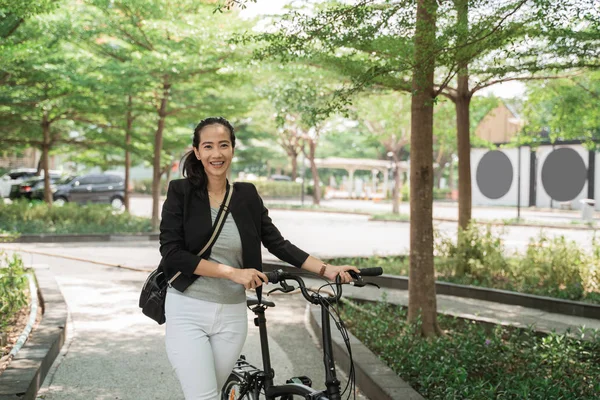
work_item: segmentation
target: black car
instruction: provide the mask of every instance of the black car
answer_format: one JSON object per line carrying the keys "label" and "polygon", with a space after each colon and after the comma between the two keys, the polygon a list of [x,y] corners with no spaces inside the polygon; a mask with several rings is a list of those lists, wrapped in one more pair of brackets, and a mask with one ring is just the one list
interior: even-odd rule
{"label": "black car", "polygon": [[[44,200],[44,182],[43,178],[37,180],[33,179],[23,182],[20,186],[19,190],[24,198],[26,197],[32,200]],[[68,184],[76,176],[70,175],[55,177],[54,178],[51,174],[50,179],[51,186],[50,187],[52,194],[56,191],[57,186]]]}
{"label": "black car", "polygon": [[[12,200],[23,198],[30,200],[35,199],[43,200],[44,178],[39,176],[35,176],[25,180],[19,184],[11,186],[11,191],[8,197]],[[51,174],[49,175],[50,179],[50,183],[53,184],[63,179],[60,174]],[[38,194],[41,194],[38,198]]]}
{"label": "black car", "polygon": [[54,202],[58,205],[62,203],[71,202],[82,204],[89,203],[105,203],[110,204],[115,208],[120,208],[124,205],[125,186],[123,177],[113,174],[104,173],[102,174],[91,174],[78,176],[71,180],[66,184],[56,185],[53,195]]}

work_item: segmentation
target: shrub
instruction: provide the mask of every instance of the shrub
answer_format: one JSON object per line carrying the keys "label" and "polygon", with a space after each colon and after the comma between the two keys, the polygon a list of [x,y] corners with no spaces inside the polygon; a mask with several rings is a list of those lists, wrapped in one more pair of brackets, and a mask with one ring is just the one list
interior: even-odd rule
{"label": "shrub", "polygon": [[[436,280],[499,289],[559,298],[600,304],[600,249],[594,236],[592,253],[588,254],[580,248],[576,242],[565,240],[564,236],[549,238],[542,233],[536,238],[532,238],[526,252],[521,254],[506,255],[501,237],[489,227],[480,227],[474,224],[461,234],[456,242],[436,232],[435,257]],[[385,257],[376,256],[368,258],[341,258],[329,260],[333,264],[339,265],[346,264],[355,265],[359,267],[381,266],[386,274],[408,276],[409,268],[409,259],[401,256]]]}
{"label": "shrub", "polygon": [[[140,194],[152,194],[152,179],[144,179],[140,180],[133,180],[133,192]],[[160,180],[160,195],[166,195],[168,187],[168,181],[164,180]]]}
{"label": "shrub", "polygon": [[524,258],[518,261],[517,276],[522,282],[523,290],[536,294],[544,294],[556,297],[574,300],[582,298],[587,288],[597,287],[598,282],[593,282],[593,274],[588,274],[588,280],[585,279],[586,274],[585,270],[592,270],[596,267],[589,268],[592,260],[574,241],[567,241],[564,236],[549,238],[542,233],[537,240],[531,239]]}
{"label": "shrub", "polygon": [[134,216],[126,212],[119,212],[106,205],[91,204],[83,206],[69,202],[63,206],[54,206],[50,207],[44,203],[31,203],[24,201],[16,201],[11,204],[0,204],[0,231],[6,231],[10,233],[32,234],[47,233],[65,234],[114,233],[151,232],[151,224],[150,219]]}
{"label": "shrub", "polygon": [[27,279],[21,258],[17,254],[13,254],[12,258],[8,256],[5,252],[0,251],[0,332],[4,331],[12,320],[14,316],[22,307],[26,305],[26,295]]}
{"label": "shrub", "polygon": [[274,198],[297,197],[301,196],[301,183],[292,182],[286,181],[253,181],[249,182],[255,185],[260,196],[264,198]]}
{"label": "shrub", "polygon": [[443,262],[439,263],[439,271],[448,274],[452,272],[457,277],[468,275],[477,279],[486,274],[505,274],[507,270],[507,262],[504,256],[504,245],[499,233],[495,232],[491,225],[480,226],[472,222],[466,230],[459,229],[458,236],[456,243],[449,237],[442,235],[439,231],[435,232],[436,239],[435,244],[435,255],[443,258]]}
{"label": "shrub", "polygon": [[434,188],[433,191],[433,199],[436,200],[445,200],[449,198],[451,191],[449,188],[444,188],[438,189],[440,188]]}
{"label": "shrub", "polygon": [[492,399],[571,400],[597,399],[600,388],[600,331],[588,331],[589,340],[583,341],[584,332],[578,332],[575,339],[564,334],[541,335],[530,329],[521,329],[499,326],[491,327],[471,321],[442,315],[438,315],[438,322],[446,335],[428,340],[416,335],[415,325],[406,323],[407,309],[382,302],[374,304],[364,304],[360,307],[342,307],[342,316],[350,329],[357,338],[373,351],[405,381],[427,399],[461,399],[484,400]]}

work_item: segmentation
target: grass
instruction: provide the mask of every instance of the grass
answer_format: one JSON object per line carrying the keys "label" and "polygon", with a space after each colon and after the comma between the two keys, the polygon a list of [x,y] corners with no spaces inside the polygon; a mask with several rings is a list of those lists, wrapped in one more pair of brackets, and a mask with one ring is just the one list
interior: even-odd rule
{"label": "grass", "polygon": [[[445,332],[444,336],[432,339],[425,339],[415,335],[415,326],[406,322],[407,312],[406,308],[381,302],[374,304],[363,304],[359,307],[343,307],[342,316],[352,333],[419,393],[429,400],[457,400],[461,399],[478,400],[501,399],[560,400],[597,400],[600,392],[600,332],[585,333],[592,336],[586,341],[571,338],[565,334],[541,335],[529,329],[485,325],[470,321],[442,315],[437,316],[440,326]],[[579,339],[585,334],[579,331]]]}

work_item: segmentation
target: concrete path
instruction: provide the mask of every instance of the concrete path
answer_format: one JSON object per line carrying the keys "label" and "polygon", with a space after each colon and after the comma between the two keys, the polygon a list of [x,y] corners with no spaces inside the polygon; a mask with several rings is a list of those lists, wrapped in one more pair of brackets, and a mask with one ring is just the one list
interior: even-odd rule
{"label": "concrete path", "polygon": [[[139,291],[147,274],[54,257],[25,254],[25,260],[36,268],[50,268],[55,275],[68,306],[70,313],[67,342],[51,369],[38,395],[38,399],[55,400],[107,400],[111,399],[128,400],[152,399],[161,400],[181,400],[183,396],[165,353],[164,344],[164,325],[160,326],[141,314],[137,305]],[[306,375],[313,377],[315,387],[324,387],[322,355],[308,323],[306,303],[299,294],[272,297],[278,306],[268,312],[271,358],[276,370],[275,383],[282,383],[291,376]],[[249,333],[243,352],[250,361],[261,367],[260,343],[257,329],[252,322],[254,315],[249,311]],[[103,250],[100,246],[95,252]]]}

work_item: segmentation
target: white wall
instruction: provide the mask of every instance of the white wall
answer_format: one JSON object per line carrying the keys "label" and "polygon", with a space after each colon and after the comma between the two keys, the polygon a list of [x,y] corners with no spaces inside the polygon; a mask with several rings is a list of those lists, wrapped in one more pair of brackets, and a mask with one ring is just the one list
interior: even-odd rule
{"label": "white wall", "polygon": [[[537,187],[536,204],[537,207],[552,208],[560,208],[561,203],[551,199],[545,190],[542,181],[542,171],[545,159],[554,149],[565,148],[570,148],[576,151],[582,159],[587,169],[588,167],[588,151],[581,144],[576,144],[574,145],[557,145],[552,148],[552,146],[540,146],[537,151],[536,180]],[[588,190],[588,183],[586,178],[586,182],[577,197],[569,202],[572,209],[581,209],[580,199],[587,198]],[[596,167],[596,174],[598,174],[598,170]]]}
{"label": "white wall", "polygon": [[[480,190],[477,183],[477,168],[483,156],[490,150],[486,149],[477,149],[473,148],[471,152],[471,169],[472,191],[472,205],[490,205],[517,206],[518,202],[518,157],[519,149],[515,148],[505,149],[500,149],[509,159],[513,167],[513,179],[510,187],[507,193],[499,199],[491,199],[483,195]],[[521,168],[520,184],[521,188],[520,199],[521,206],[529,206],[530,162],[530,147],[521,147]]]}

